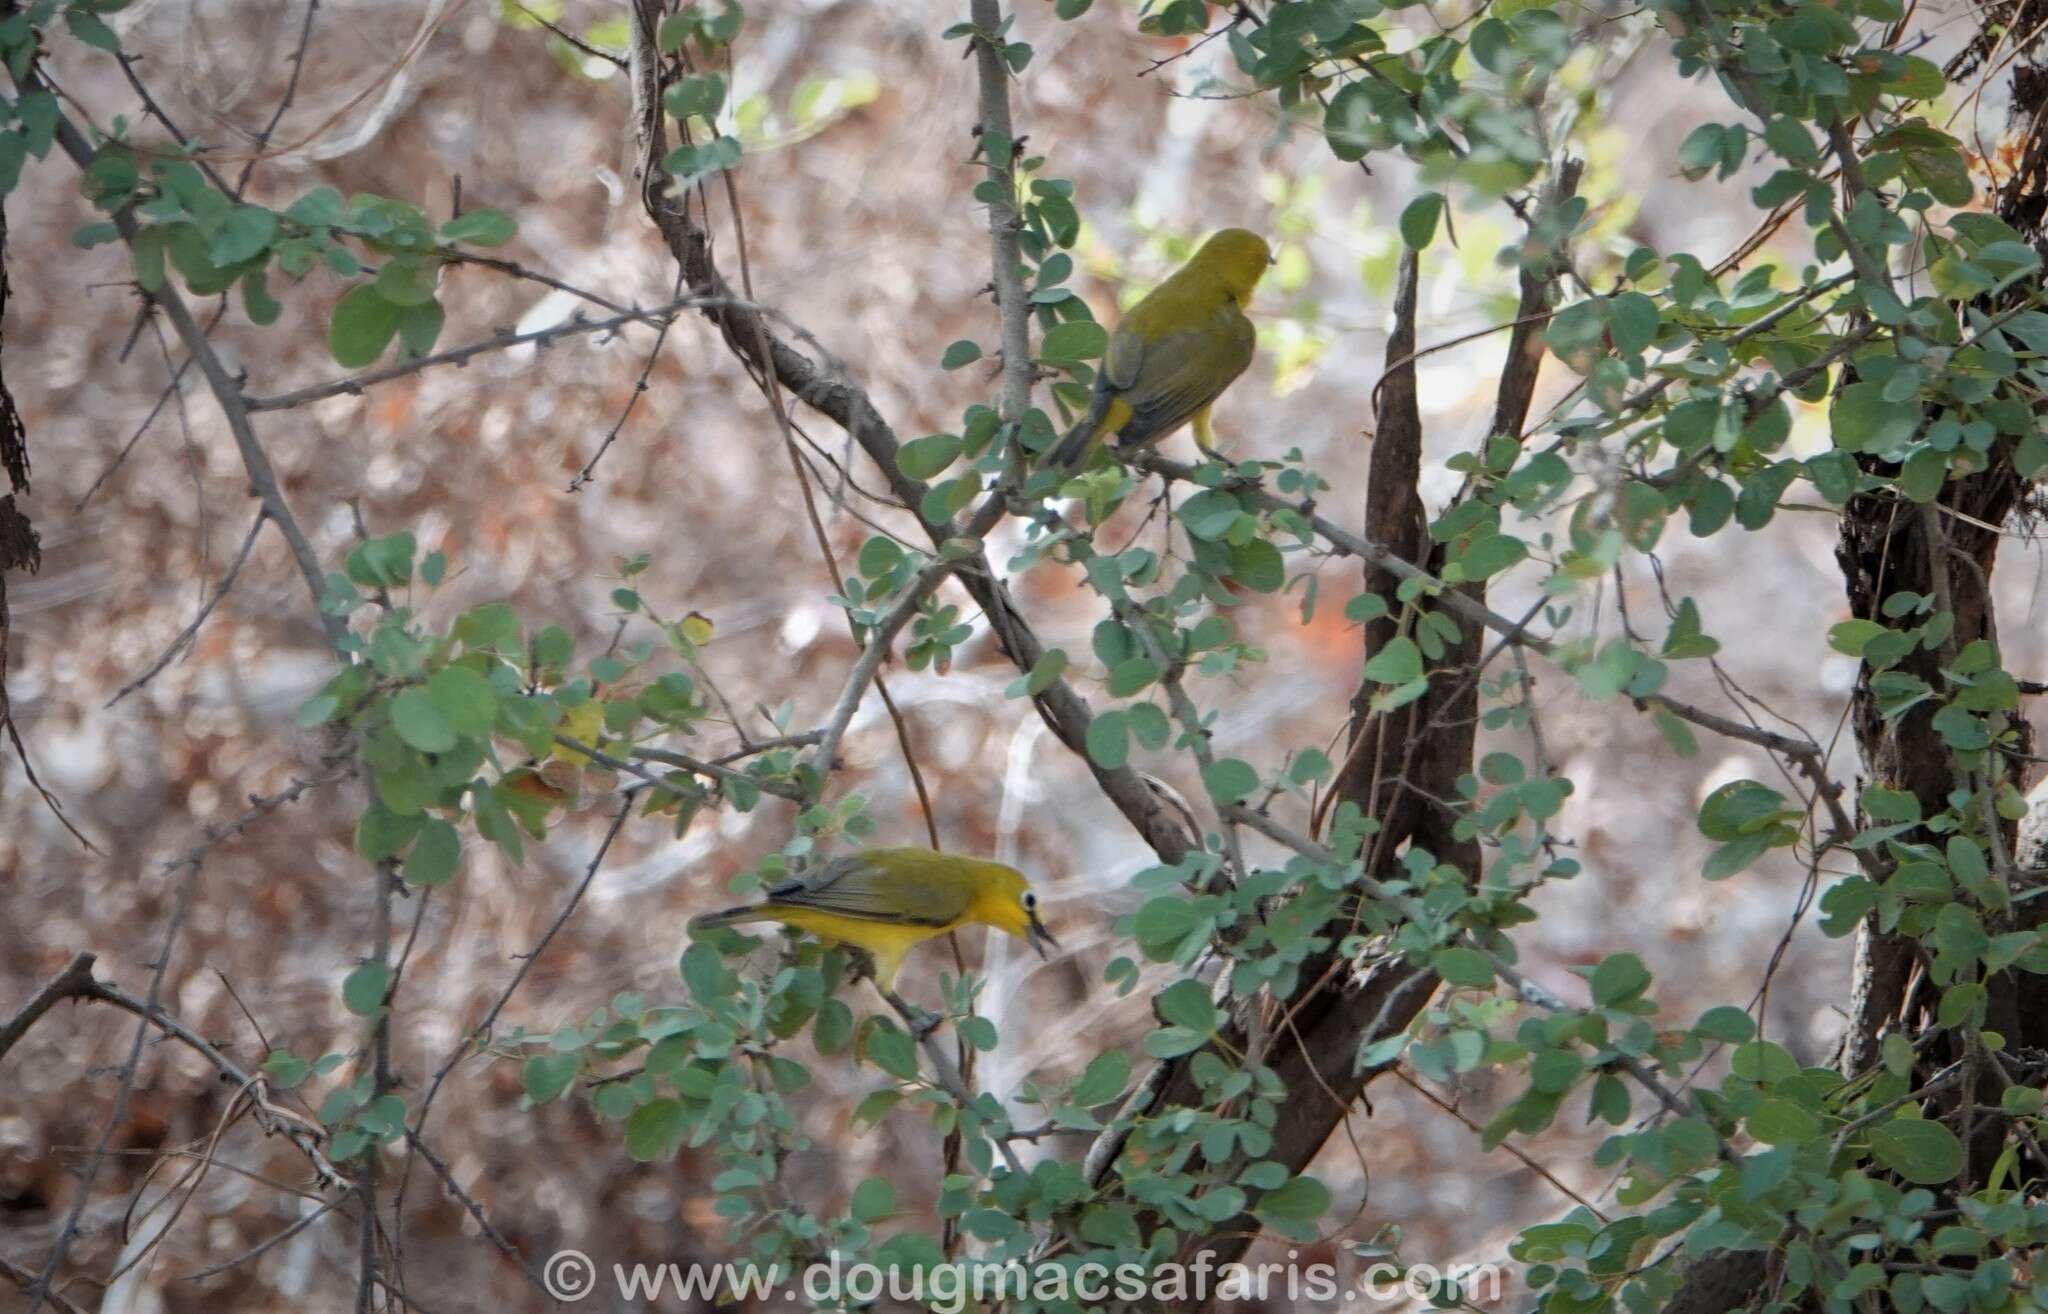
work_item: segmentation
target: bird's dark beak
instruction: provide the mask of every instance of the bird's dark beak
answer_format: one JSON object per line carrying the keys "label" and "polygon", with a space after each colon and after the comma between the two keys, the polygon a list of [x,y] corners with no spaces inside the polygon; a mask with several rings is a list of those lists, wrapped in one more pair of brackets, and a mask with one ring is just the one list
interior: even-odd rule
{"label": "bird's dark beak", "polygon": [[1060,949],[1058,942],[1040,920],[1034,910],[1029,916],[1027,940],[1043,960],[1050,962],[1050,955],[1047,951],[1048,946],[1053,949]]}

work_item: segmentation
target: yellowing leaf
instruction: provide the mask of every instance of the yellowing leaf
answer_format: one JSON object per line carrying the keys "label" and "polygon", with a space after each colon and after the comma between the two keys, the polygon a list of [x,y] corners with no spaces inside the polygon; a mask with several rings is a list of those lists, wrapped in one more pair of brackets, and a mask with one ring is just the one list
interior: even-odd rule
{"label": "yellowing leaf", "polygon": [[[604,726],[604,704],[592,699],[568,710],[563,717],[560,729],[561,736],[593,747],[598,745]],[[586,754],[558,746],[554,753],[563,760],[578,765],[588,765],[592,759]]]}

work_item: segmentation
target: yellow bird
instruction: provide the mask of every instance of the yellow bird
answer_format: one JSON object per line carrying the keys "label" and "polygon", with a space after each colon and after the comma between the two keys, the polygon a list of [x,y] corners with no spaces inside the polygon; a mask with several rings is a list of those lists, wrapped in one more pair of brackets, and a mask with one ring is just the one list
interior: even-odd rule
{"label": "yellow bird", "polygon": [[1188,262],[1132,308],[1112,336],[1096,376],[1089,411],[1052,454],[1051,464],[1074,473],[1085,467],[1102,440],[1113,435],[1119,447],[1132,448],[1158,442],[1192,421],[1197,443],[1206,454],[1214,447],[1208,419],[1212,402],[1251,364],[1256,332],[1243,310],[1272,260],[1266,241],[1248,230],[1231,227],[1211,236]]}
{"label": "yellow bird", "polygon": [[1004,864],[946,854],[925,847],[875,848],[829,860],[820,867],[768,889],[762,902],[700,915],[687,924],[692,936],[709,929],[770,920],[870,954],[878,986],[889,991],[905,956],[917,944],[974,922],[993,927],[1025,940],[1045,958],[1046,946],[1059,947],[1039,918],[1037,898],[1022,873]]}

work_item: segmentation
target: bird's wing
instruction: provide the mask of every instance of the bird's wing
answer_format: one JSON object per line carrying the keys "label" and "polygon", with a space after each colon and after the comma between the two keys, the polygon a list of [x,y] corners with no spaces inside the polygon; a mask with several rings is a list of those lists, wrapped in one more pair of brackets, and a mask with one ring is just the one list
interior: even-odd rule
{"label": "bird's wing", "polygon": [[850,854],[830,861],[819,869],[766,890],[766,905],[809,908],[848,917],[902,925],[945,927],[955,924],[966,911],[966,891],[921,880]]}
{"label": "bird's wing", "polygon": [[1251,363],[1255,342],[1254,329],[1235,304],[1229,302],[1209,318],[1192,327],[1167,335],[1148,346],[1137,378],[1125,394],[1134,416],[1118,435],[1119,446],[1139,445],[1164,438],[1187,422],[1200,409],[1214,400]]}
{"label": "bird's wing", "polygon": [[1126,325],[1112,333],[1097,376],[1096,389],[1098,393],[1124,392],[1129,390],[1139,377],[1148,347],[1142,337],[1133,327]]}

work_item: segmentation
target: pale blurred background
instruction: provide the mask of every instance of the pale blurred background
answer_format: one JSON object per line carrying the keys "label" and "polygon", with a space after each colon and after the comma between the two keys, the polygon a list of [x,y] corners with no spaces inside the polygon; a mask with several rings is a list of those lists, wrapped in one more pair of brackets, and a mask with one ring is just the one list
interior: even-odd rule
{"label": "pale blurred background", "polygon": [[[29,425],[43,572],[13,580],[12,699],[38,771],[100,853],[84,853],[0,757],[0,1014],[84,949],[139,995],[169,910],[164,866],[259,794],[316,769],[319,742],[294,717],[329,665],[283,545],[268,534],[192,653],[131,698],[105,706],[185,625],[238,548],[254,514],[233,445],[204,389],[190,385],[87,501],[168,380],[163,346],[147,327],[122,359],[137,305],[119,249],[72,250],[70,232],[90,217],[70,165],[53,155],[11,197],[6,375]],[[821,721],[853,655],[770,412],[712,330],[680,320],[594,484],[566,489],[625,407],[654,338],[649,330],[500,355],[259,419],[259,431],[324,565],[336,569],[353,538],[351,500],[374,534],[407,527],[453,562],[436,614],[502,598],[600,645],[617,624],[608,599],[621,558],[652,554],[636,585],[662,615],[701,611],[718,627],[707,665],[737,705],[794,701],[793,726]],[[1016,33],[1038,49],[1015,91],[1017,123],[1084,211],[1077,287],[1106,319],[1170,267],[1186,240],[1228,223],[1272,234],[1282,259],[1260,295],[1261,359],[1219,407],[1218,431],[1241,453],[1301,448],[1333,485],[1326,511],[1355,519],[1401,210],[1417,184],[1400,163],[1348,168],[1260,100],[1204,97],[1222,43],[1140,78],[1186,44],[1138,37],[1132,7],[1105,0],[1074,24],[1023,0]],[[755,294],[819,336],[906,438],[946,428],[995,389],[982,367],[937,369],[950,340],[994,341],[984,215],[971,203],[973,85],[946,7],[756,0],[731,71],[747,155],[737,175]],[[512,258],[620,301],[667,301],[675,274],[637,202],[622,77],[488,3],[325,2],[299,94],[251,194],[280,207],[318,183],[411,199],[445,218],[453,192],[519,220]],[[1795,920],[1804,871],[1782,853],[1717,886],[1699,880],[1698,800],[1735,777],[1786,783],[1757,751],[1708,739],[1685,761],[1626,706],[1586,704],[1538,667],[1546,747],[1577,789],[1557,824],[1586,870],[1543,891],[1521,945],[1530,972],[1570,996],[1570,967],[1628,948],[1655,967],[1671,1021],[1754,999],[1771,948],[1792,935],[1761,1016],[1803,1059],[1824,1059],[1840,1026],[1848,947]],[[1038,878],[1071,957],[1048,969],[1006,942],[989,945],[990,1007],[1005,1035],[981,1079],[1000,1094],[1143,1032],[1144,1008],[1099,984],[1147,852],[1024,702],[1001,697],[1013,673],[982,634],[947,676],[892,670],[949,847],[1011,858]],[[354,792],[315,795],[211,853],[166,983],[167,1007],[250,1069],[265,1055],[228,982],[276,1045],[313,1055],[361,1042],[337,985],[368,945],[372,877],[350,848]],[[568,1245],[608,1262],[724,1256],[735,1243],[709,1209],[709,1158],[637,1166],[581,1098],[523,1111],[516,1063],[476,1058],[456,1069],[425,1133],[501,1230],[535,1260]],[[1499,1260],[1514,1230],[1570,1207],[1558,1189],[1404,1085],[1384,1079],[1316,1166],[1338,1196],[1323,1254],[1397,1224],[1411,1261]],[[1828,514],[1783,512],[1765,532],[1697,542],[1675,521],[1659,548],[1671,595],[1696,597],[1732,681],[1823,743],[1836,739],[1855,667],[1823,642],[1844,609]],[[683,920],[788,835],[788,809],[771,802],[750,815],[704,816],[683,842],[637,819],[502,1021],[548,1030],[630,989],[672,999]],[[1749,231],[1748,182],[1685,184],[1666,163],[1687,130],[1725,108],[1706,87],[1672,81],[1658,34],[1568,69],[1595,220],[1579,263],[1594,278],[1638,243],[1718,260]],[[397,1021],[398,1068],[409,1100],[503,987],[580,876],[608,814],[594,798],[517,869],[480,847],[426,909]],[[109,1107],[134,1020],[70,1005],[38,1025],[0,1074],[0,1257],[38,1271]],[[263,1182],[216,1168],[156,1255],[105,1294],[103,1310],[339,1310],[354,1301],[354,1228],[329,1218],[218,1278],[181,1280],[280,1231],[300,1206]],[[144,0],[114,18],[149,85],[184,131],[236,151],[277,103],[303,12],[298,3]],[[1271,661],[1195,695],[1220,710],[1217,748],[1266,768],[1337,733],[1361,656],[1340,612],[1356,573],[1328,563],[1316,622],[1298,625],[1300,587],[1249,608]],[[893,1177],[910,1226],[928,1226],[939,1139],[906,1113],[853,1130],[850,1106],[879,1079],[835,1062],[799,1100],[815,1149],[792,1164],[794,1193],[822,1212],[873,1172]],[[152,1044],[133,1104],[71,1254],[89,1272],[112,1268],[148,1155],[208,1136],[229,1093],[192,1053]],[[537,1307],[540,1298],[424,1173],[414,1174],[404,1274],[424,1308]],[[1442,342],[1508,317],[1510,285],[1493,256],[1516,233],[1503,211],[1476,209],[1426,259],[1421,337]],[[232,308],[214,339],[261,394],[335,377],[323,331],[339,282],[315,272],[267,332]],[[1456,487],[1441,459],[1481,439],[1505,340],[1496,334],[1422,362],[1433,500]],[[564,319],[574,306],[538,285],[464,267],[446,275],[447,345]],[[847,779],[874,800],[884,842],[924,843],[924,827],[887,719],[872,697],[849,741]],[[1999,577],[2010,669],[2043,673],[2040,554],[2017,542]],[[1096,614],[1068,575],[1045,567],[1019,587],[1045,638],[1082,655]],[[52,70],[102,124],[139,106],[105,60],[59,40]],[[1522,1150],[1590,1199],[1606,1188],[1577,1109]],[[303,1186],[303,1161],[242,1123],[219,1146],[222,1161]],[[1479,1076],[1433,1092],[1481,1124],[1514,1085]],[[1650,570],[1629,568],[1628,615],[1651,635],[1666,627]],[[617,7],[569,0],[560,21],[603,42]],[[1675,691],[1727,712],[1730,696],[1692,662]],[[1618,631],[1612,584],[1582,605],[1577,623]],[[869,531],[827,507],[842,563]],[[931,995],[941,949],[905,975],[911,995]],[[824,452],[848,453],[829,421],[798,417]],[[1494,593],[1511,614],[1535,595],[1519,575]],[[718,211],[720,261],[739,276],[728,214]],[[1826,443],[1823,415],[1801,415],[1802,451]],[[1809,248],[1792,230],[1773,249],[1796,270]],[[1180,761],[1142,761],[1196,793]],[[1544,403],[1571,382],[1549,361]],[[914,527],[853,493],[860,512]],[[853,483],[881,485],[856,453]]]}

